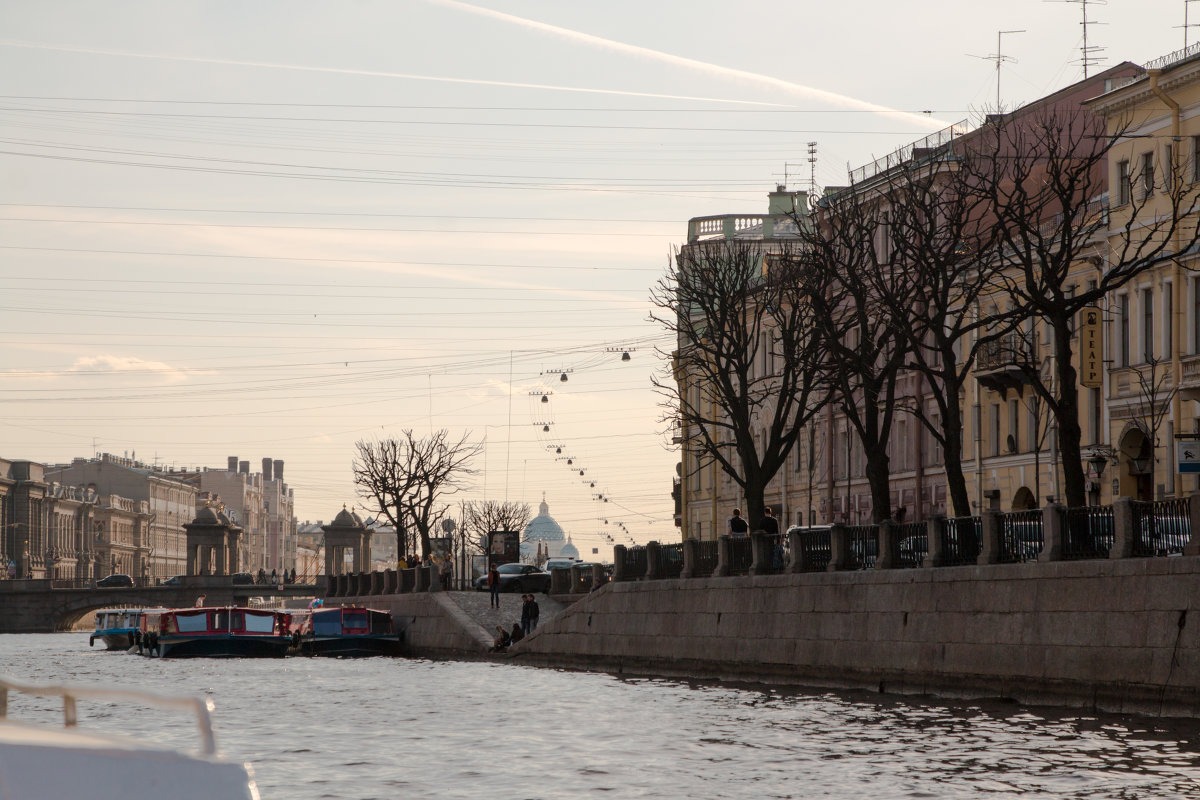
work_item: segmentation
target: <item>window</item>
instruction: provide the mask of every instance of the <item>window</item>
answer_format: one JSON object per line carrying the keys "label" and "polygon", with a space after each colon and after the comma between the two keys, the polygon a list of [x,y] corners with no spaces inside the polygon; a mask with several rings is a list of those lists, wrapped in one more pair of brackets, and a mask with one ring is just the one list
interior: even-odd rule
{"label": "window", "polygon": [[1123,160],[1118,162],[1117,187],[1117,205],[1127,205],[1130,201],[1131,190],[1130,179],[1130,164],[1128,160]]}
{"label": "window", "polygon": [[1015,399],[1009,400],[1009,429],[1008,438],[1006,444],[1006,451],[1010,453],[1016,453],[1020,451],[1019,423],[1019,402]]}
{"label": "window", "polygon": [[1163,322],[1162,333],[1162,346],[1161,351],[1164,359],[1171,359],[1173,351],[1173,321],[1175,317],[1173,311],[1173,285],[1165,282],[1162,286],[1162,318]]}
{"label": "window", "polygon": [[1164,146],[1163,153],[1163,174],[1164,172],[1163,186],[1164,192],[1170,193],[1174,187],[1174,174],[1175,170],[1174,149],[1172,144],[1169,143]]}
{"label": "window", "polygon": [[1129,298],[1128,294],[1123,294],[1118,297],[1117,342],[1117,354],[1118,366],[1128,366],[1130,362],[1130,346],[1129,313],[1130,309]]}
{"label": "window", "polygon": [[1141,164],[1141,180],[1143,192],[1143,196],[1148,198],[1153,195],[1154,189],[1154,159],[1153,152],[1148,152],[1143,154]]}
{"label": "window", "polygon": [[1153,342],[1154,334],[1153,292],[1151,288],[1142,289],[1142,309],[1143,315],[1142,338],[1142,355],[1144,363],[1152,360],[1154,355]]}
{"label": "window", "polygon": [[1192,178],[1193,182],[1200,182],[1200,136],[1192,136]]}
{"label": "window", "polygon": [[999,444],[1000,436],[1000,408],[999,404],[992,404],[990,408],[990,419],[991,439],[990,448],[992,456],[997,456],[1000,452]]}

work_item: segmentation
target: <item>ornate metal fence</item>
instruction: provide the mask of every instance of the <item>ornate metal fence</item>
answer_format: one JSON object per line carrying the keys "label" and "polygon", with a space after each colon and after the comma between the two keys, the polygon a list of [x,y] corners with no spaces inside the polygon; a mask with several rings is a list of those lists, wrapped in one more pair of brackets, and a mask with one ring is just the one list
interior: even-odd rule
{"label": "ornate metal fence", "polygon": [[877,562],[878,554],[878,525],[857,525],[855,526],[847,526],[850,552],[850,567],[862,569],[873,568]]}
{"label": "ornate metal fence", "polygon": [[716,568],[718,559],[718,542],[714,540],[704,540],[696,542],[696,563],[693,568],[693,577],[707,577],[712,576]]}
{"label": "ornate metal fence", "polygon": [[736,536],[729,539],[729,555],[728,574],[733,575],[748,575],[752,560],[752,542],[750,536]]}
{"label": "ornate metal fence", "polygon": [[1152,502],[1133,502],[1135,539],[1133,545],[1133,556],[1160,556],[1180,554],[1191,539],[1189,502],[1186,497]]}
{"label": "ornate metal fence", "polygon": [[924,522],[912,522],[914,523],[897,524],[892,526],[895,538],[897,550],[897,566],[907,568],[921,566],[925,557],[928,553],[928,525]]}
{"label": "ornate metal fence", "polygon": [[810,528],[801,530],[799,535],[800,549],[800,556],[804,571],[825,571],[832,558],[831,533],[829,528]]}
{"label": "ornate metal fence", "polygon": [[1036,561],[1042,549],[1044,541],[1043,513],[1039,508],[1002,514],[1000,522],[1001,528],[999,562],[1004,563],[1012,563],[1030,561]]}
{"label": "ornate metal fence", "polygon": [[645,577],[647,570],[647,559],[646,548],[643,546],[635,546],[625,549],[623,568],[625,579],[630,580],[639,580]]}
{"label": "ornate metal fence", "polygon": [[1068,509],[1066,513],[1066,528],[1064,534],[1062,558],[1067,559],[1082,559],[1107,558],[1114,543],[1115,530],[1112,506],[1091,506],[1087,507]]}
{"label": "ornate metal fence", "polygon": [[945,519],[942,536],[943,562],[949,566],[971,564],[975,564],[981,551],[982,533],[982,518],[978,516],[970,517],[953,517]]}
{"label": "ornate metal fence", "polygon": [[661,545],[658,551],[656,570],[658,576],[662,578],[678,578],[683,568],[683,543]]}

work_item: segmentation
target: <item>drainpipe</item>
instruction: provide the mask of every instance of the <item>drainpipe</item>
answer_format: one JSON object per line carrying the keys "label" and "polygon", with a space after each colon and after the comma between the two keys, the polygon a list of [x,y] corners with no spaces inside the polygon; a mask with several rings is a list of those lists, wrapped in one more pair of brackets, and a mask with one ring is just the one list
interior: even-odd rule
{"label": "drainpipe", "polygon": [[[1182,268],[1178,260],[1172,259],[1172,283],[1171,333],[1173,386],[1178,387],[1182,379],[1182,365],[1180,357],[1180,322],[1183,312],[1180,296],[1183,285]],[[1181,130],[1181,106],[1159,87],[1160,69],[1147,70],[1150,90],[1169,108],[1172,120],[1172,163],[1164,166],[1172,171],[1172,191],[1177,191],[1176,183],[1185,177],[1175,172],[1175,165],[1180,158]],[[1173,431],[1182,430],[1182,400],[1177,390],[1172,397],[1172,409]],[[1165,444],[1165,459],[1169,469],[1174,456],[1174,441]],[[1179,242],[1180,230],[1175,231],[1175,252],[1179,253]],[[1176,481],[1176,495],[1182,492],[1181,483]]]}

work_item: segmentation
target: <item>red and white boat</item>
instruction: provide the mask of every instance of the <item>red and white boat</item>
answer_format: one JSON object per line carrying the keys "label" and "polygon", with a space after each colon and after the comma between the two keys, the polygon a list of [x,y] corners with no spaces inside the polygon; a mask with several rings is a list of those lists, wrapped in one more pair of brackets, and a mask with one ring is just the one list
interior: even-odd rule
{"label": "red and white boat", "polygon": [[174,609],[148,612],[142,616],[143,655],[165,657],[284,657],[293,641],[289,629],[289,615],[283,611],[229,606]]}

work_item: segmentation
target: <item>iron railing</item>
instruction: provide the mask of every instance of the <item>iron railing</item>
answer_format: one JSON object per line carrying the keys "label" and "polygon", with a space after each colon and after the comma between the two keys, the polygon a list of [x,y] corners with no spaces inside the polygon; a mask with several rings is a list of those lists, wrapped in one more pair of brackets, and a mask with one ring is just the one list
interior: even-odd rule
{"label": "iron railing", "polygon": [[1161,556],[1181,554],[1191,538],[1189,504],[1187,497],[1151,502],[1133,502],[1135,539],[1133,546],[1133,556]]}
{"label": "iron railing", "polygon": [[660,545],[656,561],[656,571],[658,576],[662,578],[678,578],[682,571],[684,556],[682,543]]}
{"label": "iron railing", "polygon": [[1026,510],[1009,512],[1001,515],[1000,522],[1001,531],[999,561],[1003,563],[1014,563],[1037,560],[1044,543],[1044,530],[1043,513],[1041,509]]}
{"label": "iron railing", "polygon": [[1068,509],[1066,513],[1066,522],[1062,550],[1062,558],[1071,560],[1084,559],[1107,558],[1113,546],[1115,535],[1114,518],[1112,506],[1090,506],[1086,507]]}
{"label": "iron railing", "polygon": [[647,573],[647,555],[645,546],[634,546],[625,549],[623,568],[626,579],[633,580],[638,580],[644,578]]}
{"label": "iron railing", "polygon": [[878,525],[856,525],[847,527],[850,555],[849,567],[863,569],[874,568],[878,557]]}
{"label": "iron railing", "polygon": [[950,517],[944,521],[942,541],[943,562],[948,566],[972,564],[976,563],[981,552],[982,534],[982,518],[978,516],[969,517]]}
{"label": "iron railing", "polygon": [[790,551],[790,537],[786,534],[781,533],[777,534],[763,534],[764,542],[765,563],[757,565],[757,573],[762,574],[777,574],[785,571],[788,564],[788,555]]}
{"label": "iron railing", "polygon": [[744,575],[748,574],[753,560],[752,541],[750,536],[735,536],[730,538],[728,551],[729,555],[728,575]]}
{"label": "iron railing", "polygon": [[811,528],[802,530],[799,535],[800,557],[804,571],[824,571],[828,566],[832,558],[831,533],[829,528]]}
{"label": "iron railing", "polygon": [[702,540],[696,542],[695,552],[696,556],[696,563],[693,567],[693,577],[710,577],[715,572],[718,560],[718,540]]}
{"label": "iron railing", "polygon": [[928,553],[928,525],[924,522],[911,522],[913,523],[897,524],[892,526],[896,543],[896,566],[905,568],[918,567],[922,566],[924,559]]}

